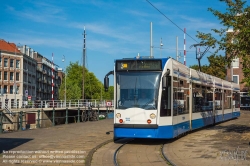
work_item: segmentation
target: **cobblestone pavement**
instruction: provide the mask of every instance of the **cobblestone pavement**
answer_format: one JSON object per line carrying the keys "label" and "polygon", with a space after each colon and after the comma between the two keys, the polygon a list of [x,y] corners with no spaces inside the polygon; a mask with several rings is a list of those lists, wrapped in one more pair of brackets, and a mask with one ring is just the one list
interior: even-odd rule
{"label": "cobblestone pavement", "polygon": [[164,147],[164,151],[170,160],[178,166],[186,165],[191,166],[200,165],[204,166],[208,166],[215,165],[213,166],[224,165],[243,165],[250,166],[250,111],[241,111],[241,116],[237,119],[232,120],[210,127],[197,131],[191,133],[185,136],[175,140]]}
{"label": "cobblestone pavement", "polygon": [[[91,122],[79,123],[64,125],[59,125],[54,127],[38,129],[24,131],[20,131],[11,133],[5,133],[0,135],[0,166],[6,166],[10,165],[12,161],[19,160],[19,164],[23,160],[20,165],[61,165],[71,165],[84,165],[87,156],[90,151],[98,145],[104,142],[104,141],[111,140],[113,137],[112,133],[107,136],[106,132],[113,131],[113,119],[104,119],[106,120],[95,121]],[[57,160],[59,161],[64,160],[65,164],[56,164],[58,163],[49,164],[51,161],[54,162]],[[10,154],[6,152],[18,152],[18,154]],[[13,157],[11,158],[5,158],[7,157]]]}
{"label": "cobblestone pavement", "polygon": [[[91,162],[87,156],[90,153],[94,154],[94,153],[98,147],[102,152],[100,156],[94,156],[93,163],[95,165],[97,160],[102,160],[102,164],[112,165],[112,161],[106,161],[105,157],[113,155],[105,153],[105,148],[109,149],[112,145],[114,150],[118,145],[110,144],[107,143],[113,138],[113,119],[100,120],[100,121],[63,125],[59,125],[54,127],[15,132],[11,133],[5,133],[0,135],[0,166],[9,166],[13,160],[19,160],[20,165],[43,165],[68,166],[83,165]],[[169,159],[178,166],[187,165],[217,166],[218,165],[246,165],[250,166],[250,111],[242,111],[241,116],[237,119],[228,121],[217,125],[193,132],[183,137],[176,139],[164,146],[164,152]],[[50,164],[49,162],[57,160],[66,162],[63,164],[56,163]],[[16,154],[10,154],[10,152],[16,152]],[[105,133],[111,131],[109,135]],[[30,162],[28,164],[23,162]],[[7,163],[2,163],[7,161]]]}

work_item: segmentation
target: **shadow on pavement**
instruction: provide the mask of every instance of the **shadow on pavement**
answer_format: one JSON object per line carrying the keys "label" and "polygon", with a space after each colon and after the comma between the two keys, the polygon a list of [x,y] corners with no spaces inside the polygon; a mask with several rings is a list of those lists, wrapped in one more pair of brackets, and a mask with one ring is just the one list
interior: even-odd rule
{"label": "shadow on pavement", "polygon": [[222,132],[232,132],[241,133],[250,132],[250,126],[242,125],[233,124],[228,126],[223,126],[224,131]]}
{"label": "shadow on pavement", "polygon": [[34,139],[20,138],[0,138],[0,154],[3,153],[3,150],[7,151],[12,149],[23,144],[28,142]]}
{"label": "shadow on pavement", "polygon": [[231,124],[227,126],[215,126],[205,129],[208,130],[222,130],[222,133],[227,133],[231,132],[232,134],[232,132],[239,133],[243,133],[250,132],[250,126],[237,124]]}

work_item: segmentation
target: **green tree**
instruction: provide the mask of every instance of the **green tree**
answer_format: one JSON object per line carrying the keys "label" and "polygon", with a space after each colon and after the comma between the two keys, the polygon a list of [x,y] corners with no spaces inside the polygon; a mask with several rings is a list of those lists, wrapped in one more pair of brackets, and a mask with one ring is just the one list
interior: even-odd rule
{"label": "green tree", "polygon": [[225,79],[226,75],[226,69],[225,60],[225,56],[223,56],[219,55],[219,56],[212,55],[208,57],[209,65],[207,69],[205,70],[207,70],[207,74],[209,74],[213,76],[215,76],[222,79]]}
{"label": "green tree", "polygon": [[[207,71],[208,66],[206,65],[201,65],[201,71],[204,73],[206,73],[209,74],[205,71]],[[193,69],[194,69],[198,71],[199,71],[199,65],[193,65],[189,67]]]}
{"label": "green tree", "polygon": [[[225,61],[225,57],[220,55],[221,56],[218,56],[212,55],[208,57],[209,65],[205,65],[201,66],[201,71],[207,74],[223,79],[225,79],[226,75]],[[189,67],[192,68],[196,70],[199,70],[199,66],[198,65],[194,65]]]}
{"label": "green tree", "polygon": [[[83,83],[82,79],[83,73],[82,71],[83,67],[77,62],[74,63],[70,62],[70,64],[66,69],[66,94],[67,100],[82,99],[82,91]],[[92,72],[89,72],[85,67],[84,93],[85,93],[84,99],[113,99],[113,94],[111,97],[110,92],[111,90],[113,93],[113,87],[110,87],[110,91],[109,92],[105,92],[103,86],[103,85],[95,76]],[[59,96],[60,100],[64,100],[65,82],[65,78],[62,78],[62,83],[59,90]]]}
{"label": "green tree", "polygon": [[[197,38],[201,39],[201,43],[205,44],[215,49],[213,56],[218,55],[220,51],[226,51],[226,59],[225,63],[229,68],[233,58],[237,57],[242,59],[243,72],[245,79],[242,81],[246,83],[246,86],[250,86],[250,43],[250,7],[246,5],[246,1],[238,0],[219,0],[225,3],[227,7],[225,13],[213,9],[208,7],[208,11],[212,12],[214,16],[215,16],[222,22],[220,22],[223,28],[219,29],[212,29],[213,35],[210,33],[203,33],[198,31]],[[234,30],[230,33],[228,33],[229,28]]]}

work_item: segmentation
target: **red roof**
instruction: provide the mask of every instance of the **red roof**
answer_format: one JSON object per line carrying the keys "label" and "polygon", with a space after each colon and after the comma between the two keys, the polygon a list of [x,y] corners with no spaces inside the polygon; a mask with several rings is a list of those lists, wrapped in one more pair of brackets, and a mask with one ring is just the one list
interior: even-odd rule
{"label": "red roof", "polygon": [[4,41],[6,40],[0,39],[0,50],[5,51],[16,53],[14,52],[19,53],[21,53],[18,49],[16,45],[14,44],[16,43],[11,43]]}

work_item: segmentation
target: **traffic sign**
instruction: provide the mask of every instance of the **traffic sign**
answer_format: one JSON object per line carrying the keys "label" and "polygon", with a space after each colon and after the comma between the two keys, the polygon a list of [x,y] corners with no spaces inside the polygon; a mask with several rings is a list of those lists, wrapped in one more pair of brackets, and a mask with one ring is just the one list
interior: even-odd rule
{"label": "traffic sign", "polygon": [[112,102],[111,101],[107,101],[106,104],[106,106],[110,107],[111,105],[112,107]]}

